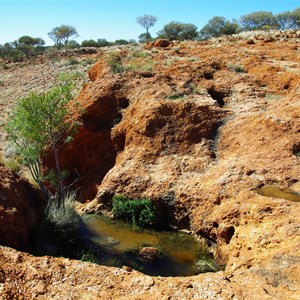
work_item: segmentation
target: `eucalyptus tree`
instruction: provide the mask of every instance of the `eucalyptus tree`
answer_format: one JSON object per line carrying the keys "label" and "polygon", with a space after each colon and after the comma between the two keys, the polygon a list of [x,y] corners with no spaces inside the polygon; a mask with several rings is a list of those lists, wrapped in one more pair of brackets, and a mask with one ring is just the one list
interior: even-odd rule
{"label": "eucalyptus tree", "polygon": [[66,143],[71,140],[70,129],[70,125],[67,121],[67,118],[70,113],[67,106],[69,102],[73,97],[72,91],[73,85],[70,76],[62,75],[60,78],[59,83],[49,90],[39,93],[33,93],[19,100],[7,125],[7,130],[9,138],[14,142],[22,163],[27,166],[35,182],[38,184],[42,191],[49,200],[52,195],[43,183],[44,177],[42,174],[43,166],[43,161],[45,154],[51,152],[54,158],[55,169],[54,174],[54,178],[52,175],[50,181],[54,186],[56,192],[55,197],[58,207],[62,206],[65,197],[64,176],[61,167],[58,153],[60,148]]}
{"label": "eucalyptus tree", "polygon": [[74,38],[78,37],[78,33],[75,27],[70,25],[62,25],[52,29],[48,34],[49,37],[54,41],[55,45],[58,49],[60,49],[64,46],[67,48],[68,43],[70,38],[72,37]]}

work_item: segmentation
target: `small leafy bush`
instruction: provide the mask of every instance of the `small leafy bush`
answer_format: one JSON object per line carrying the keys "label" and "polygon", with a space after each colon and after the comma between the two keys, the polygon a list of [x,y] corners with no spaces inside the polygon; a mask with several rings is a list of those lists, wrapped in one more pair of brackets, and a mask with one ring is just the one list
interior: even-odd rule
{"label": "small leafy bush", "polygon": [[232,64],[227,64],[227,69],[238,73],[244,73],[246,72],[243,66]]}
{"label": "small leafy bush", "polygon": [[68,66],[75,65],[79,64],[79,61],[75,58],[70,58],[67,62],[67,64]]}
{"label": "small leafy bush", "polygon": [[85,249],[81,252],[79,257],[81,261],[88,262],[96,264],[100,264],[100,259],[101,253],[99,248],[95,247],[92,247]]}
{"label": "small leafy bush", "polygon": [[124,196],[113,196],[113,206],[112,211],[115,217],[123,220],[135,226],[143,227],[148,226],[153,224],[155,216],[154,212],[154,208],[151,200],[147,199],[130,199]]}
{"label": "small leafy bush", "polygon": [[19,172],[21,170],[21,166],[18,160],[16,159],[9,159],[5,161],[5,166],[15,172]]}
{"label": "small leafy bush", "polygon": [[82,61],[82,65],[85,66],[91,65],[95,63],[95,60],[91,59],[87,59]]}
{"label": "small leafy bush", "polygon": [[178,92],[174,92],[174,93],[166,97],[166,100],[176,100],[185,98],[186,95],[183,93]]}
{"label": "small leafy bush", "polygon": [[123,60],[121,54],[116,52],[111,52],[109,55],[107,60],[112,72],[115,73],[121,73],[125,71],[125,67],[123,65]]}
{"label": "small leafy bush", "polygon": [[76,196],[75,192],[71,192],[66,195],[65,201],[63,205],[58,206],[56,201],[50,201],[47,205],[45,213],[45,221],[44,226],[49,235],[56,243],[57,250],[60,255],[67,255],[68,252],[72,250],[73,245],[75,245],[79,237],[80,217],[76,212],[74,208],[74,201]]}
{"label": "small leafy bush", "polygon": [[4,62],[0,61],[0,70],[8,70],[9,68]]}
{"label": "small leafy bush", "polygon": [[197,260],[194,265],[195,270],[200,273],[213,272],[214,272],[218,271],[218,267],[216,263],[211,259],[200,259],[202,260]]}

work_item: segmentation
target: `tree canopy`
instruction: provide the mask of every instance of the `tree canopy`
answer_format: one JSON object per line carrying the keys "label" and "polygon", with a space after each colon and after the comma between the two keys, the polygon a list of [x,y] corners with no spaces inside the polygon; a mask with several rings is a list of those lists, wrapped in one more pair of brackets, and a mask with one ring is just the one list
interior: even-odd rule
{"label": "tree canopy", "polygon": [[157,17],[152,15],[146,15],[148,14],[142,16],[138,16],[136,19],[136,21],[137,23],[144,28],[145,28],[147,33],[149,32],[149,28],[154,26],[157,21]]}
{"label": "tree canopy", "polygon": [[163,29],[158,32],[158,37],[165,38],[172,40],[181,40],[179,41],[188,40],[193,40],[197,38],[198,37],[197,28],[194,24],[177,22],[173,21],[164,26]]}
{"label": "tree canopy", "polygon": [[72,84],[69,76],[63,75],[60,79],[59,84],[51,89],[40,94],[34,93],[18,101],[11,118],[7,126],[7,131],[10,138],[16,145],[17,151],[21,158],[23,163],[28,167],[33,178],[47,197],[49,198],[49,192],[43,183],[43,177],[41,172],[43,163],[43,157],[48,149],[50,149],[55,160],[55,176],[51,176],[51,181],[55,187],[58,205],[61,205],[64,197],[63,175],[58,156],[58,149],[68,141],[70,137],[66,134],[70,125],[65,121],[68,114],[67,103],[73,98],[72,91]]}
{"label": "tree canopy", "polygon": [[222,35],[229,35],[237,33],[239,29],[239,26],[237,22],[231,22],[220,16],[216,16],[209,20],[207,24],[200,30],[200,37],[203,39],[207,39],[213,37],[218,37]]}
{"label": "tree canopy", "polygon": [[72,37],[78,37],[78,35],[77,31],[75,27],[70,25],[62,25],[52,29],[48,34],[48,35],[54,42],[58,49],[61,49],[63,45],[64,46],[67,47],[69,39]]}
{"label": "tree canopy", "polygon": [[290,13],[291,24],[291,28],[294,29],[300,28],[300,8],[296,9]]}
{"label": "tree canopy", "polygon": [[279,27],[275,17],[273,16],[272,12],[262,11],[258,11],[245,15],[241,16],[240,21],[241,26],[243,30],[251,31],[252,30],[271,29],[275,29]]}

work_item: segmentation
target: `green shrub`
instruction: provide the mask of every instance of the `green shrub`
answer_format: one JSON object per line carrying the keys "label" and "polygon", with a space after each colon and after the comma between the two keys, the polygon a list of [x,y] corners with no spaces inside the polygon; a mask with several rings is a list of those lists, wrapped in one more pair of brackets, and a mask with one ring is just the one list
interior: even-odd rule
{"label": "green shrub", "polygon": [[211,259],[199,259],[201,260],[197,260],[194,265],[195,270],[200,273],[213,272],[214,272],[218,271],[218,267],[216,263]]}
{"label": "green shrub", "polygon": [[53,200],[48,202],[45,213],[45,219],[44,226],[46,231],[53,241],[55,241],[55,245],[57,248],[58,255],[62,255],[67,256],[73,249],[71,248],[75,245],[79,238],[79,234],[80,218],[76,212],[74,208],[75,192],[71,192],[66,195],[65,202],[64,200],[65,205],[57,206],[57,201]]}
{"label": "green shrub", "polygon": [[85,249],[80,253],[80,260],[86,262],[95,263],[93,264],[98,264],[100,263],[100,259],[101,253],[99,249],[100,248],[92,247],[91,248]]}
{"label": "green shrub", "polygon": [[153,224],[155,215],[154,212],[154,208],[151,200],[147,199],[130,199],[124,196],[113,196],[113,207],[112,211],[115,217],[123,220],[135,226],[145,227]]}
{"label": "green shrub", "polygon": [[91,65],[95,63],[95,60],[93,59],[86,59],[82,61],[82,65],[85,66]]}
{"label": "green shrub", "polygon": [[173,100],[184,99],[186,95],[186,94],[178,92],[174,92],[174,93],[170,95],[165,98],[167,100]]}
{"label": "green shrub", "polygon": [[21,166],[18,160],[16,159],[9,159],[5,161],[5,166],[13,171],[17,173],[21,170]]}
{"label": "green shrub", "polygon": [[9,68],[4,62],[0,61],[0,70],[8,70]]}
{"label": "green shrub", "polygon": [[70,66],[71,65],[75,65],[79,64],[79,61],[78,60],[74,58],[70,58],[67,62],[67,65]]}
{"label": "green shrub", "polygon": [[227,64],[227,69],[238,73],[244,73],[246,72],[243,66],[232,64]]}
{"label": "green shrub", "polygon": [[110,45],[110,43],[105,39],[98,39],[97,42],[98,47],[105,47]]}
{"label": "green shrub", "polygon": [[123,60],[121,54],[117,52],[111,52],[108,57],[107,61],[113,73],[120,73],[124,72],[126,68],[123,65]]}

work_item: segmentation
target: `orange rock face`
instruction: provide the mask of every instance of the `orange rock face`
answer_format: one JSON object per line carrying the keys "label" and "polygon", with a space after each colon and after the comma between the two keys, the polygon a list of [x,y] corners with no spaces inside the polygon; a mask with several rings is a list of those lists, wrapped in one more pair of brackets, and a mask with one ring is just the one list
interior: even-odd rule
{"label": "orange rock face", "polygon": [[[91,69],[90,76],[93,82],[83,90],[79,99],[86,106],[86,111],[81,118],[84,130],[91,131],[80,139],[75,138],[75,142],[87,148],[104,149],[112,148],[106,155],[112,155],[104,162],[100,155],[98,162],[89,163],[89,158],[82,154],[82,163],[85,167],[87,177],[101,177],[93,190],[98,202],[110,206],[112,195],[121,194],[131,197],[147,197],[153,200],[158,212],[157,224],[170,224],[176,227],[191,229],[195,235],[207,237],[219,262],[227,265],[225,273],[241,299],[252,297],[253,292],[246,287],[260,283],[262,299],[267,299],[276,293],[287,294],[293,299],[288,289],[294,290],[299,282],[296,276],[300,269],[300,257],[296,250],[299,245],[299,204],[285,200],[260,196],[255,192],[256,188],[268,184],[299,189],[295,184],[299,181],[300,169],[299,158],[295,155],[299,152],[300,128],[300,81],[298,47],[294,41],[273,41],[255,40],[255,43],[240,42],[211,45],[206,43],[175,43],[165,48],[146,52],[155,63],[150,73],[146,76],[139,70],[112,75],[104,58]],[[90,136],[106,132],[108,139],[104,142],[99,138],[99,145],[89,147]],[[100,165],[111,161],[111,166],[105,175]],[[122,53],[125,62],[131,54],[129,50]],[[71,160],[71,151],[67,155]]]}
{"label": "orange rock face", "polygon": [[[196,237],[205,237],[217,260],[226,266],[225,271],[203,274],[189,278],[152,278],[137,272],[78,263],[63,259],[35,258],[21,253],[17,266],[24,271],[32,264],[48,278],[37,284],[41,277],[33,273],[19,276],[24,296],[36,293],[40,299],[66,297],[72,290],[75,299],[93,298],[148,299],[299,299],[300,291],[300,233],[300,203],[281,198],[262,196],[256,190],[265,184],[290,189],[300,194],[300,118],[300,71],[299,45],[296,34],[292,39],[280,34],[273,40],[259,35],[245,40],[234,37],[206,42],[173,42],[166,47],[157,47],[150,44],[138,51],[123,47],[119,54],[124,72],[114,74],[109,63],[109,53],[104,53],[102,59],[94,65],[89,74],[91,82],[84,87],[78,98],[85,112],[73,117],[82,124],[72,142],[60,154],[64,166],[70,170],[77,170],[80,176],[79,184],[84,200],[95,200],[87,206],[93,212],[93,205],[110,209],[112,195],[121,194],[134,198],[141,197],[151,199],[158,211],[157,224],[191,230]],[[5,262],[0,277],[8,278],[1,286],[7,295],[16,288],[11,279],[18,275],[9,273]],[[3,261],[14,262],[16,253],[3,249]],[[52,286],[48,283],[61,282]]]}
{"label": "orange rock face", "polygon": [[19,249],[25,249],[28,245],[28,240],[30,232],[37,221],[41,218],[43,210],[42,207],[41,198],[37,191],[26,181],[7,169],[2,165],[0,165],[0,244],[5,245]]}

